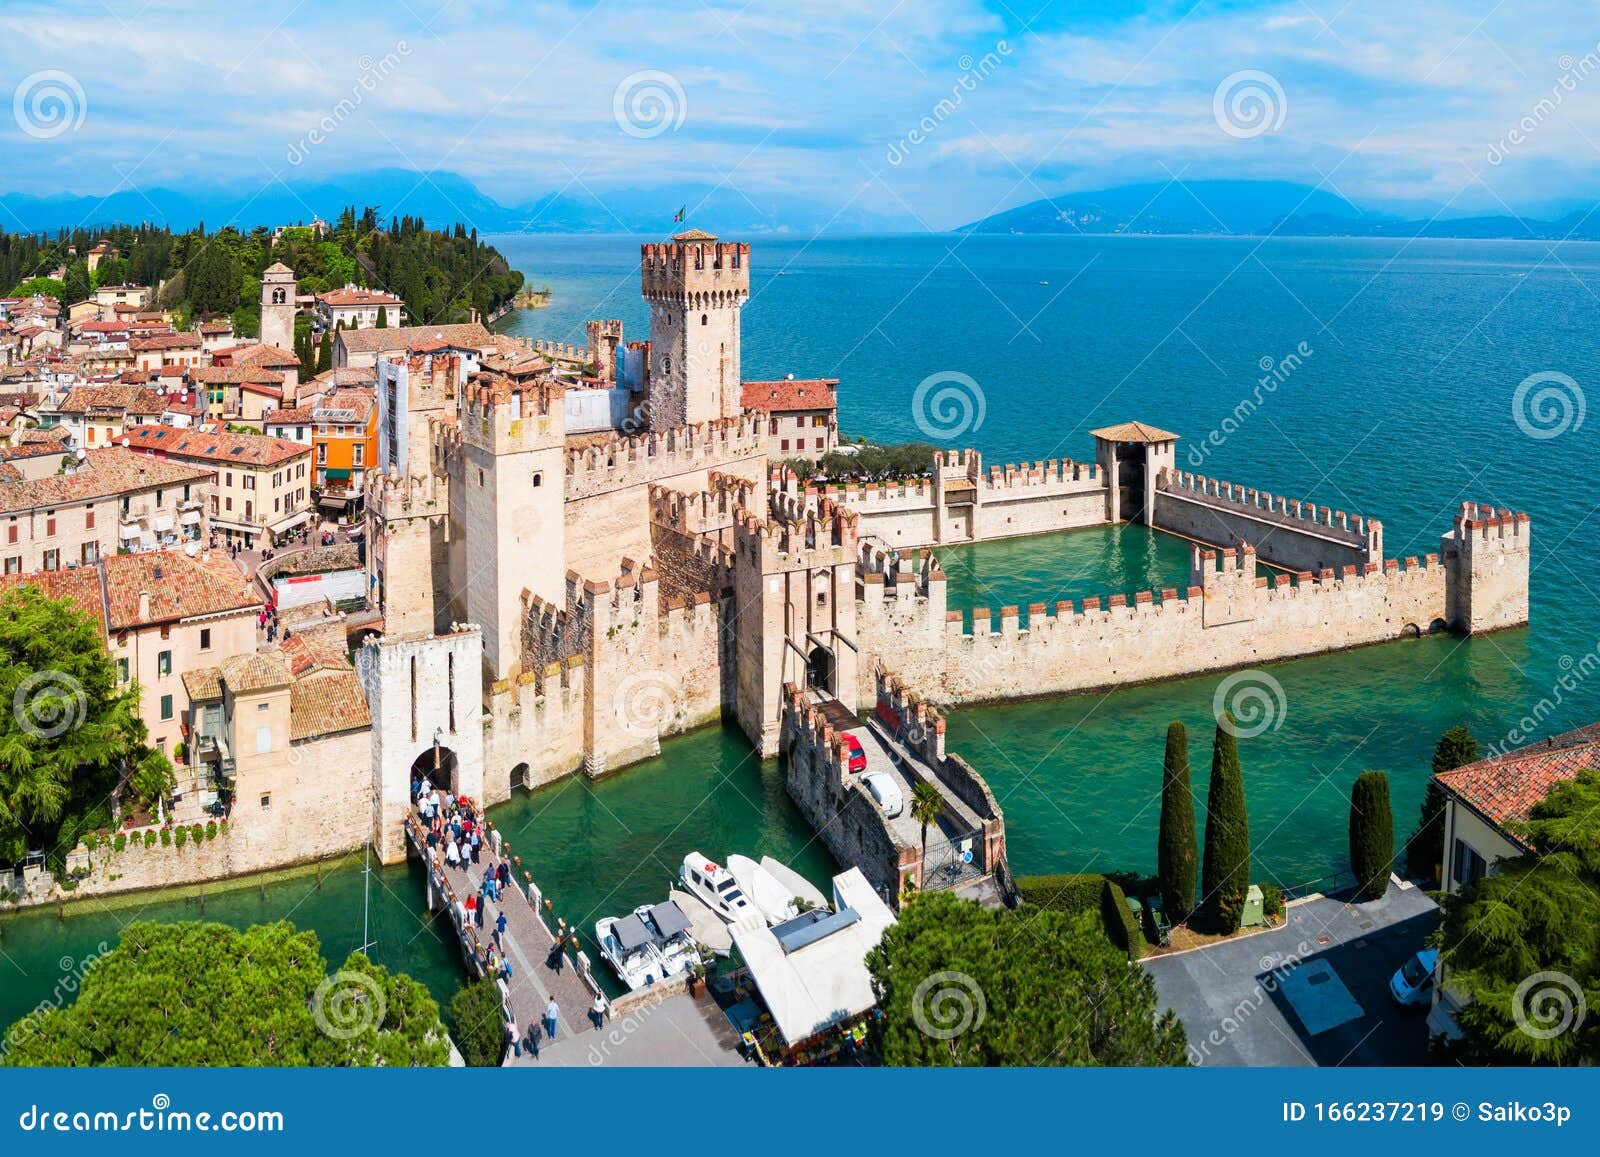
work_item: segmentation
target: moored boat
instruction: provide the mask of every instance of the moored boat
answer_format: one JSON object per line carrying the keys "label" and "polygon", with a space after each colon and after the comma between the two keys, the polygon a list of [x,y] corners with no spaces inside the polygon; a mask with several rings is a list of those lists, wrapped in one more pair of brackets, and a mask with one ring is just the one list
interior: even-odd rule
{"label": "moored boat", "polygon": [[728,857],[727,869],[742,890],[751,900],[769,925],[778,925],[799,915],[800,908],[794,895],[759,863],[745,856],[733,855]]}
{"label": "moored boat", "polygon": [[680,878],[686,890],[725,922],[731,924],[746,915],[759,911],[749,897],[744,893],[728,868],[718,864],[697,852],[691,852],[684,860],[680,868]]}
{"label": "moored boat", "polygon": [[668,975],[665,962],[650,930],[635,912],[623,917],[601,919],[596,922],[595,935],[602,956],[631,991],[664,979]]}

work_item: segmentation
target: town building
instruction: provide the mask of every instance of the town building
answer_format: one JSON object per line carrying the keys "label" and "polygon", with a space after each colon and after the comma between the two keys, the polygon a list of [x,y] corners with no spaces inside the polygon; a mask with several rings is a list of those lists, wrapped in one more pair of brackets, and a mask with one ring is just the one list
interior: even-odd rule
{"label": "town building", "polygon": [[768,432],[773,457],[781,459],[797,458],[817,461],[838,447],[837,406],[838,379],[797,380],[792,375],[779,381],[749,381],[742,383],[742,403],[746,410],[768,413]]}
{"label": "town building", "polygon": [[402,326],[404,321],[404,303],[400,298],[388,293],[348,284],[341,288],[316,295],[318,328],[325,331],[339,328],[352,329],[366,329],[378,327],[381,319],[385,328]]}
{"label": "town building", "polygon": [[310,489],[310,447],[264,436],[140,426],[125,434],[125,443],[136,453],[209,471],[212,477],[208,511],[211,528],[221,531],[227,543],[241,542],[246,548],[270,545],[311,518]]}
{"label": "town building", "polygon": [[116,315],[116,308],[120,306],[136,311],[144,310],[151,299],[151,291],[150,287],[128,284],[100,286],[95,292],[94,297],[102,320],[113,320]]}

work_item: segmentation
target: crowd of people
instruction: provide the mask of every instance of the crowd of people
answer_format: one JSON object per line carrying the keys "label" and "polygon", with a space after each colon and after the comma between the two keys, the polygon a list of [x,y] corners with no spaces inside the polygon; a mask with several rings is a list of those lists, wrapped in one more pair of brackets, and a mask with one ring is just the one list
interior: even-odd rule
{"label": "crowd of people", "polygon": [[[452,899],[461,927],[487,930],[487,945],[480,942],[476,949],[483,974],[509,986],[514,972],[505,941],[508,922],[504,899],[514,887],[510,857],[496,854],[477,809],[468,797],[443,792],[424,775],[412,776],[411,797],[423,827],[428,855],[449,868],[482,867],[480,882],[473,891]],[[552,995],[541,1016],[531,1017],[524,1033],[513,1020],[506,1023],[506,1043],[519,1058],[524,1047],[536,1056],[542,1042],[557,1039],[561,1013]],[[565,962],[565,940],[569,930],[563,921],[544,965],[559,974]],[[597,993],[589,1015],[597,1027],[603,1022],[607,1002]]]}

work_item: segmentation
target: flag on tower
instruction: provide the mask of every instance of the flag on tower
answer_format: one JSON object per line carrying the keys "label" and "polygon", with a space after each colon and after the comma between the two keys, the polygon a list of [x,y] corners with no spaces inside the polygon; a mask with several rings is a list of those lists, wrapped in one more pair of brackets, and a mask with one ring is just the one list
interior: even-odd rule
{"label": "flag on tower", "polygon": [[686,211],[686,204],[676,212],[673,218],[674,223],[681,223],[685,221]]}

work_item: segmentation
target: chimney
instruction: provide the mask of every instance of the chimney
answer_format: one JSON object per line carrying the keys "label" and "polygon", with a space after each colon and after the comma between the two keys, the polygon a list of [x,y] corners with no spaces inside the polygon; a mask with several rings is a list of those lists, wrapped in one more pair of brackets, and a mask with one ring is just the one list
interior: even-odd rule
{"label": "chimney", "polygon": [[150,595],[148,590],[141,590],[139,594],[138,605],[138,617],[141,623],[148,621],[150,614]]}

